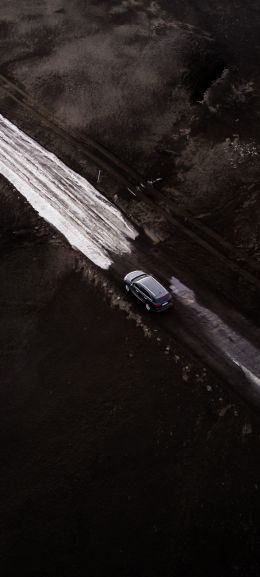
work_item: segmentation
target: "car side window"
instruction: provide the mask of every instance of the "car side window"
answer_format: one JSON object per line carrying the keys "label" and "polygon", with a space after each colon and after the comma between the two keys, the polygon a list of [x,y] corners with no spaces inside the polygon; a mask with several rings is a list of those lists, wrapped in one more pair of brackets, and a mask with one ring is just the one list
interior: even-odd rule
{"label": "car side window", "polygon": [[143,295],[150,298],[150,296],[147,290],[143,287],[140,288],[142,289],[140,289]]}

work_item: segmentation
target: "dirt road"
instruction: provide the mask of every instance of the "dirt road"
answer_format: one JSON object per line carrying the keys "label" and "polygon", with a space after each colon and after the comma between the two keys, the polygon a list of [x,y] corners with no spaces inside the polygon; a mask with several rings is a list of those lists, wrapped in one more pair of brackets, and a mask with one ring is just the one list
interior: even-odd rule
{"label": "dirt road", "polygon": [[[122,285],[122,277],[130,270],[142,267],[150,272],[156,272],[161,277],[165,277],[175,296],[174,302],[175,316],[167,314],[167,319],[157,325],[185,341],[206,364],[218,371],[223,379],[232,384],[238,392],[255,405],[260,407],[260,376],[259,349],[249,341],[260,342],[260,332],[239,315],[235,319],[223,302],[216,300],[219,316],[210,310],[211,295],[204,291],[204,303],[197,302],[195,293],[173,276],[167,278],[167,272],[171,270],[170,260],[166,263],[161,250],[154,255],[151,246],[148,254],[134,240],[138,233],[123,217],[118,210],[84,179],[67,167],[55,156],[40,146],[1,115],[0,120],[1,143],[0,148],[0,171],[30,203],[40,215],[57,228],[68,239],[69,243],[101,268],[107,268],[113,263],[113,252],[117,255],[117,266],[113,265],[113,271]],[[123,266],[118,262],[123,254]],[[225,318],[227,322],[221,321],[220,317]]]}

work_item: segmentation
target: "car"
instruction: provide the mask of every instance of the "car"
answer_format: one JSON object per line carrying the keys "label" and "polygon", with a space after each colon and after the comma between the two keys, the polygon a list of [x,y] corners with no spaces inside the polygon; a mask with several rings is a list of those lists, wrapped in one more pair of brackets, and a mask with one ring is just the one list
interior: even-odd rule
{"label": "car", "polygon": [[145,304],[145,308],[149,311],[161,312],[172,306],[172,297],[168,290],[157,280],[151,275],[139,270],[128,273],[124,278],[125,291],[130,292],[138,299]]}

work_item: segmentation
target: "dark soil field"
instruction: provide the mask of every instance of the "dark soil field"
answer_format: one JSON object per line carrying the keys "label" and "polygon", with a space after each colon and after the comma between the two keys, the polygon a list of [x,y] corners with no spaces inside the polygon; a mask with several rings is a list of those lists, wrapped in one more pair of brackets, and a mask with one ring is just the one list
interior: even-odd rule
{"label": "dark soil field", "polygon": [[[55,229],[43,222],[14,188],[0,177],[0,307],[1,375],[0,569],[1,577],[64,577],[92,575],[159,577],[260,577],[259,530],[259,448],[260,438],[259,415],[184,347],[126,301],[113,276],[99,270],[71,248]],[[260,246],[259,159],[260,148],[259,115],[259,3],[198,1],[90,0],[2,0],[0,7],[0,71],[59,120],[64,127],[92,137],[140,173],[146,181],[156,181],[159,198],[167,207],[172,201],[230,242],[259,273]],[[97,172],[81,158],[81,152],[50,133],[48,139],[32,113],[0,91],[0,113],[6,114],[44,145],[93,180]],[[257,291],[250,293],[223,266],[220,272],[209,254],[205,260],[212,281],[228,299],[233,289],[236,307],[248,295],[248,311],[256,310]],[[167,231],[167,239],[158,236],[167,256],[171,238],[180,246],[191,247],[178,231]],[[191,249],[184,276],[195,278],[202,257]],[[111,197],[121,191],[110,184]],[[144,210],[139,217],[144,225],[148,217]],[[102,187],[108,177],[102,174]]]}
{"label": "dark soil field", "polygon": [[2,179],[1,184],[1,262],[0,271],[1,293],[1,483],[0,501],[1,521],[1,576],[6,577],[27,576],[62,577],[111,574],[120,576],[220,575],[258,576],[260,567],[259,548],[259,445],[260,433],[258,417],[201,365],[188,357],[184,358],[169,340],[159,338],[151,331],[130,318],[124,307],[118,308],[118,297],[111,283],[69,247],[55,231],[39,219],[22,197]]}

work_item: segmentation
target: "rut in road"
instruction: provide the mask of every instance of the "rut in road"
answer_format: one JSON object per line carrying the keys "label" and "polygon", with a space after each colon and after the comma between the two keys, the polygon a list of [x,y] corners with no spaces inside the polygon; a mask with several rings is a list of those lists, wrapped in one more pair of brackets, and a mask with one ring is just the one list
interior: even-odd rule
{"label": "rut in road", "polygon": [[[195,291],[185,285],[177,278],[173,276],[171,279],[171,289],[175,297],[185,308],[185,314],[182,315],[182,322],[187,325],[187,329],[191,331],[195,330],[195,335],[200,335],[200,340],[207,346],[220,353],[220,358],[229,359],[242,369],[248,380],[253,380],[258,387],[260,386],[260,359],[259,348],[250,341],[250,329],[252,328],[249,322],[241,316],[237,319],[239,323],[236,331],[234,324],[234,319],[230,318],[230,325],[224,321],[205,304],[200,303]],[[260,340],[260,330],[254,326],[254,336]],[[239,328],[243,328],[244,337],[239,331]],[[225,316],[229,317],[228,310]]]}
{"label": "rut in road", "polygon": [[102,268],[108,268],[112,262],[111,253],[123,254],[131,251],[131,241],[137,237],[137,231],[126,220],[117,208],[112,204],[101,194],[84,178],[69,168],[53,154],[49,152],[20,130],[0,114],[0,171],[29,202],[42,217],[53,225],[65,236],[72,246],[78,249],[93,262]]}

